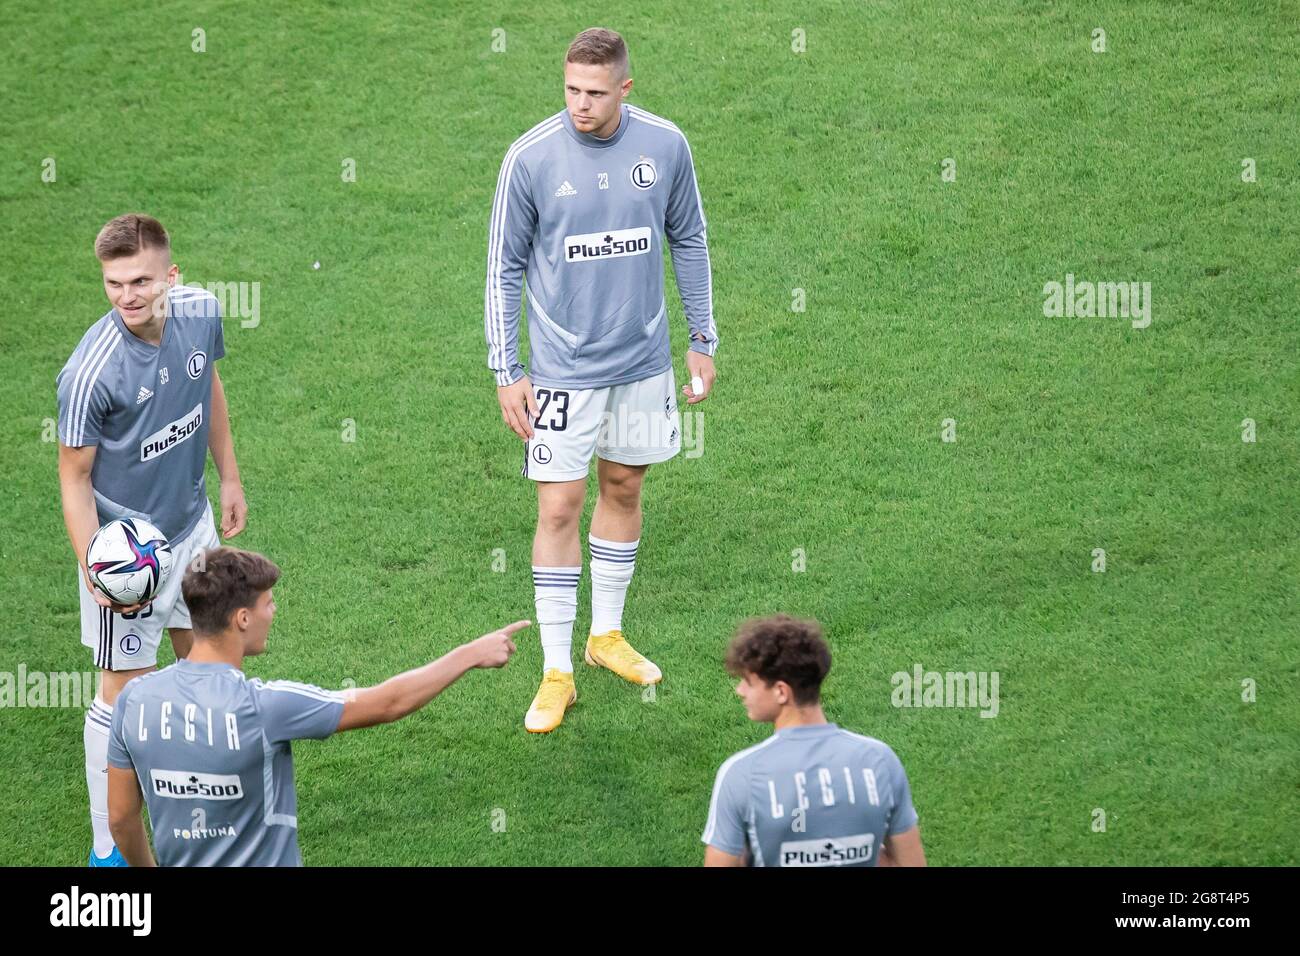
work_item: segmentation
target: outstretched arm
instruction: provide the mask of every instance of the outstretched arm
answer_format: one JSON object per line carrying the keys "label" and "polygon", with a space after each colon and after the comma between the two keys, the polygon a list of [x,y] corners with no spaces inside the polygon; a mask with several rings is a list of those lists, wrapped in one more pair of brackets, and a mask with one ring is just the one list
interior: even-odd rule
{"label": "outstretched arm", "polygon": [[497,668],[505,665],[516,648],[510,636],[529,626],[531,621],[521,620],[458,647],[435,661],[391,678],[378,685],[349,693],[337,730],[342,731],[394,722],[421,708],[472,668]]}

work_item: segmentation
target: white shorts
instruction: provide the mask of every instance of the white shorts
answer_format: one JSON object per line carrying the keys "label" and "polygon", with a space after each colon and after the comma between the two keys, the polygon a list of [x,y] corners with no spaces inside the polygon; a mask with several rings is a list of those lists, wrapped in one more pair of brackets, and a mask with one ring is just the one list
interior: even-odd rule
{"label": "white shorts", "polygon": [[639,381],[593,389],[554,389],[543,386],[533,387],[540,414],[533,423],[534,437],[526,442],[523,476],[539,481],[556,482],[586,479],[593,453],[603,459],[627,465],[644,465],[666,461],[677,455],[681,446],[681,421],[677,403],[674,373],[671,367],[661,373]]}
{"label": "white shorts", "polygon": [[190,614],[180,591],[185,571],[198,552],[220,546],[210,503],[199,522],[185,538],[171,544],[173,560],[171,570],[158,595],[148,606],[131,615],[120,615],[97,604],[87,589],[79,568],[77,573],[80,597],[82,644],[95,650],[95,666],[103,670],[124,671],[156,666],[159,646],[164,628],[191,628]]}

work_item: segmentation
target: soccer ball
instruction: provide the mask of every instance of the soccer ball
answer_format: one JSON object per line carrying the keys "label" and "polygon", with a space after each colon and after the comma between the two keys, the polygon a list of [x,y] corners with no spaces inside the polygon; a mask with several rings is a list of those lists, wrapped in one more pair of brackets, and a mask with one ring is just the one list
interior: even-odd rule
{"label": "soccer ball", "polygon": [[92,584],[117,605],[127,606],[145,603],[155,597],[167,579],[172,567],[173,558],[168,541],[158,529],[148,522],[137,518],[124,518],[104,524],[92,538],[87,550],[87,566]]}

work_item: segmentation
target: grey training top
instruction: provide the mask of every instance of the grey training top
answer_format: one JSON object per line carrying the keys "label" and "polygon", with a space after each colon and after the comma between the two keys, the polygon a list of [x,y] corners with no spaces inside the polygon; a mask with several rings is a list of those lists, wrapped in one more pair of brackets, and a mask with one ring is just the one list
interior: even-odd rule
{"label": "grey training top", "polygon": [[212,387],[212,363],[225,355],[219,302],[211,293],[197,287],[173,286],[167,293],[168,314],[160,347],[145,342],[130,331],[115,308],[90,327],[57,377],[59,439],[67,447],[98,446],[91,475],[100,524],[126,516],[143,518],[158,527],[171,542],[186,537],[208,508],[204,471],[207,453]]}
{"label": "grey training top", "polygon": [[197,663],[183,659],[163,669],[136,677],[126,684],[114,705],[107,761],[113,768],[134,769],[145,796],[158,863],[163,866],[300,866],[291,740],[326,738],[337,729],[344,707],[342,694],[295,682],[251,680],[235,667],[219,663]]}
{"label": "grey training top", "polygon": [[525,375],[517,347],[522,295],[527,295],[530,378],[535,385],[582,389],[642,380],[671,368],[664,285],[663,244],[667,238],[690,331],[690,349],[712,356],[717,346],[705,221],[688,143],[676,125],[635,106],[623,104],[618,130],[605,140],[576,130],[566,109],[539,124],[512,144],[501,167],[490,221],[485,308],[488,363],[501,387]]}
{"label": "grey training top", "polygon": [[909,830],[918,823],[904,769],[892,749],[877,739],[854,734],[831,723],[785,728],[761,743],[735,754],[718,770],[702,842],[734,856],[748,855],[753,866],[876,866],[883,838]]}

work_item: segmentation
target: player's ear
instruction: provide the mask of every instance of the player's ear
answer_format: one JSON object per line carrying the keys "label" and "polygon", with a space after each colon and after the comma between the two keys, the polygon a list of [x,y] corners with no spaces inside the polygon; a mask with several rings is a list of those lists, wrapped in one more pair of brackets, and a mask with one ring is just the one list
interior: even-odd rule
{"label": "player's ear", "polygon": [[175,286],[179,276],[179,269],[176,263],[172,263],[169,268],[167,275],[167,281],[169,286]]}

